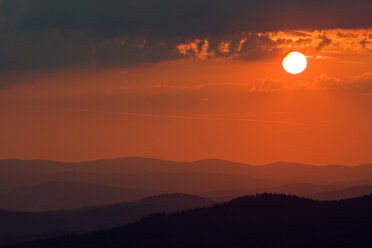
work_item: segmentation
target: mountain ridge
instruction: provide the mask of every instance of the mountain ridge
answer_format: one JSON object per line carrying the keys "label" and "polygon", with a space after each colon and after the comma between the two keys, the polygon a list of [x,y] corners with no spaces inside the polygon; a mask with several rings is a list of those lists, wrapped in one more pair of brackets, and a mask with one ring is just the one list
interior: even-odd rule
{"label": "mountain ridge", "polygon": [[372,165],[346,166],[335,165],[319,166],[284,162],[280,162],[259,166],[254,166],[242,163],[216,159],[208,159],[191,162],[178,162],[136,157],[101,160],[74,163],[65,163],[35,160],[34,161],[22,160],[0,161],[0,193],[5,193],[20,187],[43,183],[47,181],[73,181],[111,186],[147,190],[157,190],[166,193],[179,192],[193,194],[216,190],[228,190],[234,188],[274,187],[286,184],[306,183],[317,184],[338,184],[348,186],[363,184],[372,184]]}
{"label": "mountain ridge", "polygon": [[113,248],[125,246],[129,248],[134,247],[138,248],[147,247],[181,248],[192,247],[200,248],[213,247],[261,247],[265,248],[274,247],[304,248],[317,247],[369,247],[372,240],[372,215],[370,210],[372,206],[372,195],[353,199],[338,201],[317,201],[300,197],[277,194],[262,194],[258,195],[241,197],[225,203],[209,207],[171,214],[155,214],[144,218],[140,221],[123,226],[78,236],[69,236],[62,238],[27,243],[14,246],[21,248],[67,247],[94,248],[102,247]]}
{"label": "mountain ridge", "polygon": [[138,200],[147,196],[159,194],[162,192],[156,191],[152,191],[133,189],[103,185],[78,182],[74,181],[54,181],[22,187],[0,195],[0,209],[7,210],[30,211],[32,212],[54,210],[61,210],[79,208],[87,206],[106,205],[112,204],[125,201],[131,201]]}
{"label": "mountain ridge", "polygon": [[118,226],[136,221],[148,215],[161,212],[168,213],[209,206],[216,203],[210,199],[184,194],[169,194],[164,196],[160,195],[149,198],[144,198],[135,202],[123,202],[110,205],[94,206],[68,210],[49,211],[41,212],[25,212],[0,210],[0,246],[8,244],[31,240],[39,238],[55,237],[69,234],[86,232]]}
{"label": "mountain ridge", "polygon": [[63,165],[76,164],[80,164],[100,162],[121,161],[126,160],[149,161],[167,162],[174,163],[190,163],[190,164],[194,163],[214,161],[220,162],[224,162],[249,166],[257,167],[268,166],[286,164],[301,165],[319,167],[335,166],[338,167],[351,167],[368,166],[372,166],[372,163],[364,163],[352,165],[334,164],[314,164],[298,162],[290,161],[278,161],[262,164],[254,164],[243,162],[217,158],[210,158],[193,160],[187,161],[189,160],[171,160],[156,158],[136,156],[128,156],[130,157],[107,158],[90,160],[74,161],[62,161],[47,159],[20,159],[16,158],[0,159],[0,167],[2,162],[39,162],[46,163],[44,162],[57,163]]}

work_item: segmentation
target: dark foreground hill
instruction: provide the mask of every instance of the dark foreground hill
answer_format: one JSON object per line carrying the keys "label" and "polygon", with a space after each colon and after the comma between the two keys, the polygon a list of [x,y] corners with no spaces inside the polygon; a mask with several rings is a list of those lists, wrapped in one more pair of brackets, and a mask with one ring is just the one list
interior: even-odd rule
{"label": "dark foreground hill", "polygon": [[184,194],[172,194],[170,195],[162,195],[146,198],[136,202],[130,203],[123,203],[107,206],[85,208],[73,210],[30,213],[4,211],[0,211],[0,246],[13,243],[42,238],[55,237],[74,233],[78,233],[108,228],[123,225],[140,219],[150,214],[162,212],[168,212],[166,213],[181,211],[214,205],[214,202],[208,199]]}
{"label": "dark foreground hill", "polygon": [[94,233],[23,244],[15,246],[21,248],[50,248],[69,247],[90,248],[137,247],[187,248],[210,247],[216,248],[237,247],[287,247],[304,247],[308,248],[321,247],[371,247],[372,239],[372,196],[340,201],[317,201],[291,196],[267,194],[255,196],[243,197],[224,204],[202,209],[198,209],[176,214],[159,214],[148,217],[137,223]]}

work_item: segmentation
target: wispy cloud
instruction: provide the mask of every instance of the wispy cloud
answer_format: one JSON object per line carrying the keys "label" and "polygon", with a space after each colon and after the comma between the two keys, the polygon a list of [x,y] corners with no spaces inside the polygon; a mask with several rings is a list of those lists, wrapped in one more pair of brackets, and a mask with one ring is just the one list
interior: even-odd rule
{"label": "wispy cloud", "polygon": [[[196,39],[187,43],[182,43],[177,46],[178,50],[181,55],[203,60],[210,58],[227,57],[246,60],[252,60],[271,57],[294,50],[297,50],[309,54],[310,59],[335,59],[335,57],[321,55],[322,53],[335,54],[372,54],[372,29],[345,30],[339,29],[332,29],[330,30],[322,30],[308,31],[304,30],[284,31],[280,31],[260,33],[248,33],[236,34],[229,39],[218,37],[202,40]],[[223,52],[220,51],[222,46]]]}
{"label": "wispy cloud", "polygon": [[[165,114],[149,113],[127,112],[113,111],[95,110],[83,109],[79,111],[86,112],[115,115],[122,116],[126,116],[141,117],[150,118],[173,119],[186,120],[209,121],[221,121],[244,122],[256,123],[267,124],[291,125],[298,126],[298,125],[305,126],[327,126],[329,125],[322,122],[306,122],[283,120],[276,120],[268,118],[267,117],[273,117],[278,116],[278,113],[273,113],[265,115],[259,114],[233,113],[211,114],[180,115],[174,114]],[[266,117],[266,118],[261,117]]]}
{"label": "wispy cloud", "polygon": [[368,73],[364,73],[359,75],[346,78],[341,78],[323,73],[311,79],[303,81],[304,80],[285,80],[268,77],[260,80],[242,83],[204,83],[192,85],[183,85],[161,84],[145,87],[149,90],[154,89],[167,89],[190,90],[197,91],[206,88],[218,88],[222,87],[231,88],[244,88],[246,93],[266,93],[282,91],[302,90],[306,89],[317,90],[339,90],[362,91],[367,91],[372,90],[372,72]]}

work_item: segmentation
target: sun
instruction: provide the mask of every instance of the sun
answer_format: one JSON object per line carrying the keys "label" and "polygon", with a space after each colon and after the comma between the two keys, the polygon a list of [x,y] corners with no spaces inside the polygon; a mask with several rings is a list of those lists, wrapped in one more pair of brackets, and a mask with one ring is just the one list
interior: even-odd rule
{"label": "sun", "polygon": [[298,74],[302,72],[306,69],[307,65],[307,60],[305,56],[301,53],[297,52],[290,52],[283,60],[283,68],[289,73],[294,74]]}

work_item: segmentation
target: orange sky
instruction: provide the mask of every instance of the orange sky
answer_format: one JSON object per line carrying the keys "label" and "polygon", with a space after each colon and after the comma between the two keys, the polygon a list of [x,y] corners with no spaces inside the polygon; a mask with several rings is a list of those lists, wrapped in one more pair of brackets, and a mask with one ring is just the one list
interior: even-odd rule
{"label": "orange sky", "polygon": [[[372,161],[372,47],[372,31],[368,29],[357,30],[293,31],[253,34],[242,34],[241,38],[221,39],[218,46],[211,47],[209,39],[195,39],[177,45],[174,50],[182,55],[181,59],[130,67],[109,67],[97,69],[94,65],[65,69],[36,71],[5,75],[2,79],[13,82],[0,90],[0,158],[47,159],[72,161],[131,156],[141,156],[177,160],[195,160],[205,158],[218,158],[260,164],[281,160],[320,164],[338,163],[343,164],[358,164]],[[291,75],[283,70],[281,62],[286,53],[293,50],[304,53],[308,58],[308,67],[303,74]],[[244,49],[238,46],[251,40],[255,41]],[[254,55],[249,49],[260,52]],[[244,58],[253,55],[258,58]]]}

